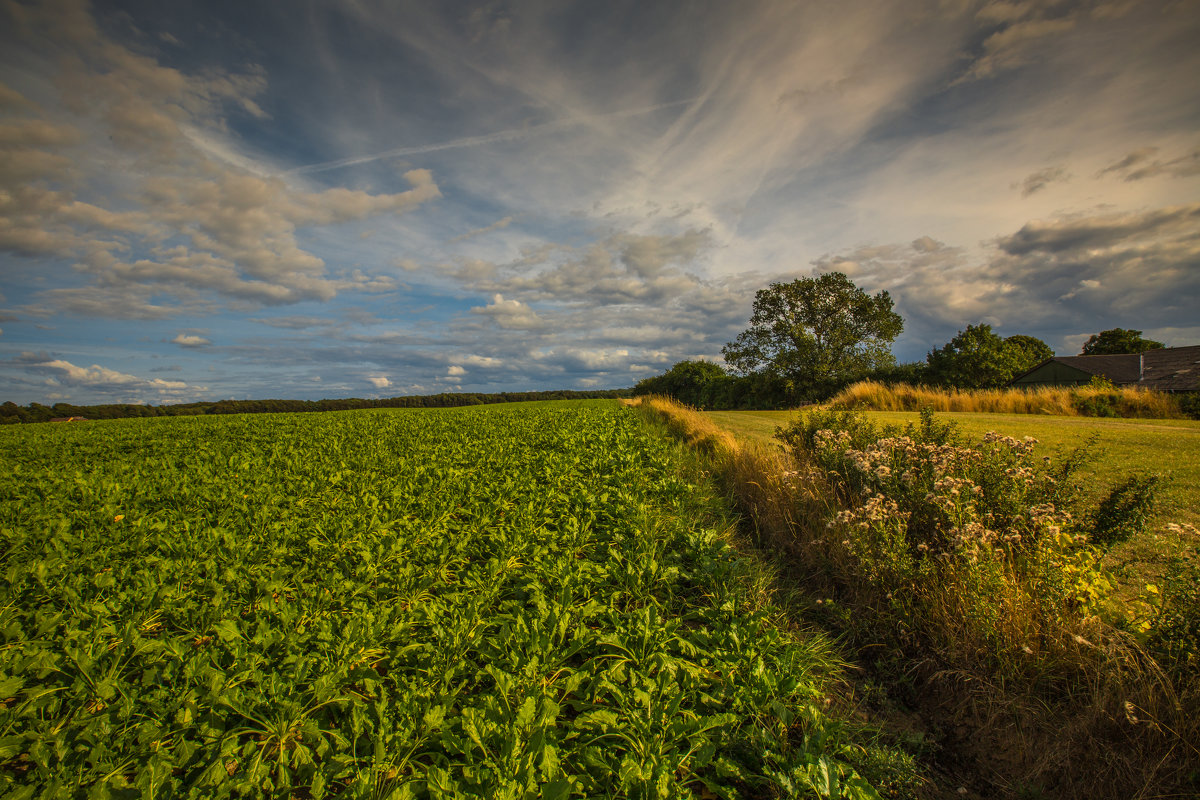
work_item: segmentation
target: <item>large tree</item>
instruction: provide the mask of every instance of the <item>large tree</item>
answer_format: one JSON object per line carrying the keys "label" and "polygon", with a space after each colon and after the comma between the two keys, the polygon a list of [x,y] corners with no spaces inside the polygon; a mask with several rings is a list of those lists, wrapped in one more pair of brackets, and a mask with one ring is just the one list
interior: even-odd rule
{"label": "large tree", "polygon": [[798,279],[788,283],[774,283],[756,293],[750,327],[722,349],[726,362],[740,374],[766,373],[783,380],[794,394],[812,396],[823,394],[871,370],[895,364],[889,347],[904,327],[901,317],[892,310],[893,302],[886,290],[870,296],[841,272],[830,272],[815,278]]}
{"label": "large tree", "polygon": [[1055,355],[1054,351],[1044,341],[1032,336],[1017,334],[1005,338],[1005,346],[1014,352],[1015,358],[1020,364],[1019,372],[1030,369]]}
{"label": "large tree", "polygon": [[929,353],[927,359],[931,376],[937,383],[967,389],[992,388],[1004,385],[1014,377],[1054,355],[1050,347],[1035,337],[1016,335],[1004,338],[994,333],[989,325],[969,325],[944,346]]}
{"label": "large tree", "polygon": [[1141,330],[1115,328],[1103,331],[1090,337],[1083,347],[1081,355],[1137,354],[1150,350],[1164,348],[1163,343],[1141,338]]}

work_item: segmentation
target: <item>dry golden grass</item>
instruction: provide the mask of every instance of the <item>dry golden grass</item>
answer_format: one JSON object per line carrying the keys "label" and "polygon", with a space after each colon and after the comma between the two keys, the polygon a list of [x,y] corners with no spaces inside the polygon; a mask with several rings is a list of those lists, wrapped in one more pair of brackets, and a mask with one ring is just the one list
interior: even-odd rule
{"label": "dry golden grass", "polygon": [[1106,389],[1088,387],[1058,388],[964,390],[896,384],[891,386],[871,381],[862,381],[846,388],[831,400],[830,405],[842,408],[857,407],[883,411],[918,411],[927,407],[937,412],[961,412],[1039,414],[1063,416],[1082,416],[1079,405],[1091,402],[1111,402],[1115,416],[1157,419],[1184,418],[1176,398],[1166,393],[1126,387]]}
{"label": "dry golden grass", "polygon": [[[862,577],[841,535],[825,522],[853,498],[843,498],[816,465],[801,462],[781,448],[748,438],[736,439],[704,414],[665,398],[643,398],[639,404],[677,436],[708,455],[712,471],[753,526],[756,544],[784,562],[787,573],[821,596],[833,595],[852,612],[855,637],[876,635],[891,648],[900,643],[910,664],[906,679],[918,685],[922,714],[948,733],[946,745],[990,777],[990,789],[1011,796],[1038,785],[1063,798],[1177,797],[1192,764],[1200,763],[1200,689],[1175,686],[1133,639],[1093,617],[1055,624],[1037,609],[1036,589],[1010,579],[1001,582],[987,609],[981,609],[973,577],[944,569],[932,580],[910,587],[914,619],[897,612],[897,603]],[[981,611],[990,615],[986,636],[977,623]]]}

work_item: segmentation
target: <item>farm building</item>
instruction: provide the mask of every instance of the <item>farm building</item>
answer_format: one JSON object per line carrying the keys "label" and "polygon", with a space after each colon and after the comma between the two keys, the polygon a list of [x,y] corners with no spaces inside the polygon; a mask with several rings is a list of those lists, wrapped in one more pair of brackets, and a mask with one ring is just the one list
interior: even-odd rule
{"label": "farm building", "polygon": [[1029,371],[1014,378],[1009,385],[1014,387],[1063,386],[1086,385],[1094,378],[1104,378],[1119,386],[1131,386],[1169,392],[1200,391],[1200,345],[1157,349],[1138,354],[1108,355],[1056,356],[1046,360]]}

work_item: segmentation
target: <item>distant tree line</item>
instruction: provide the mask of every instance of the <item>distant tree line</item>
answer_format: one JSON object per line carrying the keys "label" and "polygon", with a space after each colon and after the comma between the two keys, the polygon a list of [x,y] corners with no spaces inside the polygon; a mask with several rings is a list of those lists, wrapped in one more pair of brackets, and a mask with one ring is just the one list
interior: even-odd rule
{"label": "distant tree line", "polygon": [[610,399],[630,396],[630,389],[582,391],[562,390],[525,392],[479,393],[445,393],[433,395],[417,395],[378,399],[327,399],[315,401],[277,399],[259,400],[222,400],[157,406],[129,404],[79,405],[60,403],[49,406],[37,403],[21,406],[9,401],[0,406],[0,424],[39,422],[72,417],[83,417],[89,420],[141,417],[184,416],[219,414],[310,412],[382,408],[441,408],[528,401],[592,399]]}
{"label": "distant tree line", "polygon": [[[1044,341],[1028,335],[999,336],[988,324],[969,325],[946,344],[930,351],[924,361],[897,363],[889,348],[904,326],[902,318],[892,310],[892,301],[886,291],[870,296],[843,274],[835,272],[773,285],[756,293],[750,327],[721,350],[728,368],[706,361],[681,361],[665,373],[642,380],[633,388],[633,395],[662,394],[703,409],[781,408],[826,400],[851,383],[863,380],[972,389],[997,388],[1055,355]],[[1163,344],[1141,338],[1141,330],[1112,329],[1092,336],[1083,348],[1083,355],[1143,352]]]}

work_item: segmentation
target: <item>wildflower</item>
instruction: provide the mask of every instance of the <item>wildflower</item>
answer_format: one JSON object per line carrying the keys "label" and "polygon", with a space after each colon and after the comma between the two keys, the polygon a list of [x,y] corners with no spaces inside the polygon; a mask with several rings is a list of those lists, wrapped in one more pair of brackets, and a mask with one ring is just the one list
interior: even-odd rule
{"label": "wildflower", "polygon": [[1029,655],[1033,655],[1033,650],[1027,645],[1023,645],[1022,650],[1025,654]]}
{"label": "wildflower", "polygon": [[116,515],[113,520],[116,524],[116,522],[120,522],[124,519],[124,515]]}

